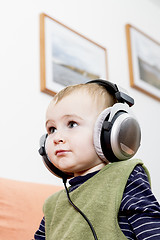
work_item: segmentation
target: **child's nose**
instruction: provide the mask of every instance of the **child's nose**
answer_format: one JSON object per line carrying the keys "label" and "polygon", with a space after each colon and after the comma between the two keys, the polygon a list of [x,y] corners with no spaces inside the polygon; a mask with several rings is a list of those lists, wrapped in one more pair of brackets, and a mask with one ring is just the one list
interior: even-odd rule
{"label": "child's nose", "polygon": [[55,135],[54,139],[53,140],[54,144],[66,143],[65,142],[65,141],[64,137],[57,132]]}

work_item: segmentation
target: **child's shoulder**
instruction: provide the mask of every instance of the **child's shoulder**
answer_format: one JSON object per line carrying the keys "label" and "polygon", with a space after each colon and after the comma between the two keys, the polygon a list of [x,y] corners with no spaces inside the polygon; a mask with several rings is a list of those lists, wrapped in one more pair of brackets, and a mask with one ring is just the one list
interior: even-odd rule
{"label": "child's shoulder", "polygon": [[64,189],[61,190],[51,195],[45,200],[43,208],[44,210],[49,207],[49,208],[53,206],[53,202],[56,202],[59,198],[61,195],[62,194],[64,193]]}
{"label": "child's shoulder", "polygon": [[46,201],[50,201],[58,199],[60,195],[64,192],[64,189],[62,189],[49,196],[46,200]]}

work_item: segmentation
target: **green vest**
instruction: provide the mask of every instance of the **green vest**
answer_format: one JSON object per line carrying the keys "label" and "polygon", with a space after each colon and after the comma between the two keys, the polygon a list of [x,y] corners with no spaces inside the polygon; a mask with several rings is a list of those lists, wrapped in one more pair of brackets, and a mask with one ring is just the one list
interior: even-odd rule
{"label": "green vest", "polygon": [[[115,163],[108,164],[103,168],[99,172],[76,189],[72,192],[70,194],[71,199],[76,206],[85,214],[92,224],[97,234],[98,240],[125,240],[127,239],[120,229],[118,222],[118,214],[126,183],[131,173],[136,165],[139,164],[143,165],[142,161],[137,159],[133,160],[122,161]],[[45,228],[46,240],[94,240],[91,230],[85,219],[72,207],[68,201],[65,190],[63,190],[48,198],[44,204]],[[146,172],[149,176],[147,169],[143,166]]]}

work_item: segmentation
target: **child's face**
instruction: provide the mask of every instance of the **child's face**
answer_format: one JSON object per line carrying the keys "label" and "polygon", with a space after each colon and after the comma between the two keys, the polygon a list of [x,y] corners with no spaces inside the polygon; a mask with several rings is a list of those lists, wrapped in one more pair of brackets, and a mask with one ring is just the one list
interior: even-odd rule
{"label": "child's face", "polygon": [[56,104],[53,102],[51,102],[48,108],[46,116],[46,125],[47,131],[49,135],[47,139],[47,153],[50,159],[56,167],[62,171],[74,173],[74,176],[82,175],[102,168],[105,164],[100,159],[96,153],[94,148],[93,141],[93,130],[96,118],[102,109],[98,109],[94,104],[92,98],[83,92],[76,92],[65,97]]}

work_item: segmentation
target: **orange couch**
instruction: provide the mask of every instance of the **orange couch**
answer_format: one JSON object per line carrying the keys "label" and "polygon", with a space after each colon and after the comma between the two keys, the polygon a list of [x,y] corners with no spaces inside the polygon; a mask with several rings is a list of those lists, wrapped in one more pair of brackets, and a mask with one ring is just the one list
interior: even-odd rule
{"label": "orange couch", "polygon": [[34,238],[34,233],[38,228],[43,215],[42,209],[44,201],[47,197],[55,192],[63,188],[58,186],[43,184],[34,183],[18,181],[2,178],[0,178],[0,240],[30,240]]}

